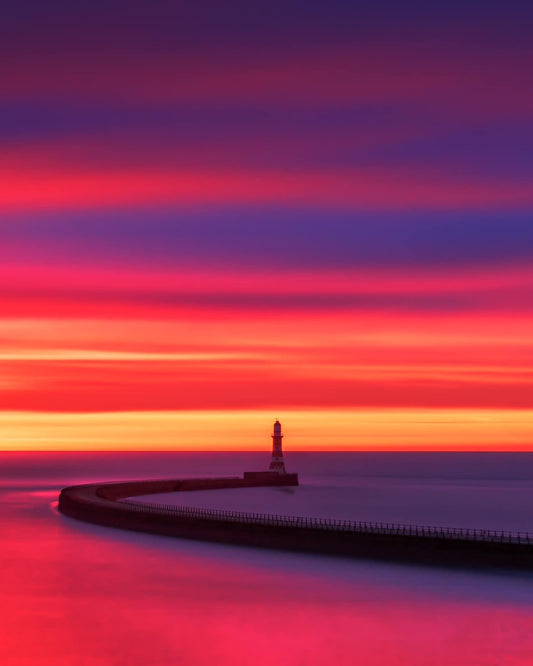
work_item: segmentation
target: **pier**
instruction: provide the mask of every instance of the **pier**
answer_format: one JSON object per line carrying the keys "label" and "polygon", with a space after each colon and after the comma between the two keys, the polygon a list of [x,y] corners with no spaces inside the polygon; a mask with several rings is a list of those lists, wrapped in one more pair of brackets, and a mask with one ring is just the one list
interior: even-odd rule
{"label": "pier", "polygon": [[64,515],[101,525],[176,537],[250,546],[410,563],[477,568],[533,569],[533,534],[526,533],[342,520],[336,520],[174,506],[149,502],[129,501],[133,496],[201,490],[266,486],[297,485],[297,475],[257,474],[240,477],[140,481],[72,486],[61,490],[58,507]]}
{"label": "pier", "polygon": [[283,455],[281,424],[277,420],[273,427],[271,464],[268,471],[245,472],[243,477],[228,477],[132,481],[128,482],[91,484],[68,487],[61,491],[58,507],[64,515],[102,525],[183,538],[296,551],[444,566],[495,567],[533,569],[533,535],[529,533],[359,521],[290,516],[168,505],[156,502],[132,501],[132,497],[168,493],[273,486],[299,486],[298,474],[286,472]]}

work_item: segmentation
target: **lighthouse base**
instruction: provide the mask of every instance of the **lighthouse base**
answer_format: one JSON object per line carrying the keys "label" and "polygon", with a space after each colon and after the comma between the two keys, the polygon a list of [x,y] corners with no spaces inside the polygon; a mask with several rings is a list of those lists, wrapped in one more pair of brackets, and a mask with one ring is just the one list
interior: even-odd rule
{"label": "lighthouse base", "polygon": [[299,484],[298,474],[294,473],[289,473],[281,474],[275,471],[259,471],[257,472],[244,472],[244,480],[249,482],[254,485],[275,486],[298,486]]}

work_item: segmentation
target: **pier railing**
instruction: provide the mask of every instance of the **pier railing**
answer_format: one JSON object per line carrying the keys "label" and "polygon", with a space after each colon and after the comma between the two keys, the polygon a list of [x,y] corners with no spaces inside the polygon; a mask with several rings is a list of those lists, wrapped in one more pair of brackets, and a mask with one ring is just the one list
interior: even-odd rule
{"label": "pier railing", "polygon": [[167,504],[137,502],[130,499],[117,500],[126,510],[137,513],[183,518],[202,519],[269,526],[367,534],[400,535],[399,536],[498,543],[514,543],[533,544],[533,534],[519,531],[502,531],[407,524],[403,524],[363,521],[340,520],[335,519],[277,515],[171,505]]}

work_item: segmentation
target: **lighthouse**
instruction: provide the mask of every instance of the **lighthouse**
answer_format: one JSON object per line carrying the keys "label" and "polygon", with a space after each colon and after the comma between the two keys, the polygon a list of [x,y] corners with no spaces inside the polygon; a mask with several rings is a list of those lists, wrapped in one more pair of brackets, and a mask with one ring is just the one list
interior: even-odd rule
{"label": "lighthouse", "polygon": [[272,456],[269,471],[277,473],[284,476],[286,473],[283,457],[282,446],[282,442],[283,436],[280,423],[277,419],[273,427],[272,441],[273,439]]}
{"label": "lighthouse", "polygon": [[270,465],[268,471],[254,471],[244,472],[243,483],[247,486],[299,486],[298,473],[287,473],[285,467],[282,449],[282,442],[283,436],[280,423],[277,419],[274,424],[272,438],[272,455]]}

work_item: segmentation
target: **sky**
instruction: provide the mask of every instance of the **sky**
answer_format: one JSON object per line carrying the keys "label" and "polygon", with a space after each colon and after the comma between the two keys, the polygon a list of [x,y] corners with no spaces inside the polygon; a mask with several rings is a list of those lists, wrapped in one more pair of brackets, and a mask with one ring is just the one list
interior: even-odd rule
{"label": "sky", "polygon": [[272,422],[277,417],[284,423],[286,449],[533,449],[533,90],[531,83],[533,7],[530,2],[327,2],[300,1],[90,2],[20,0],[3,9],[0,33],[0,443],[2,449],[268,449]]}

